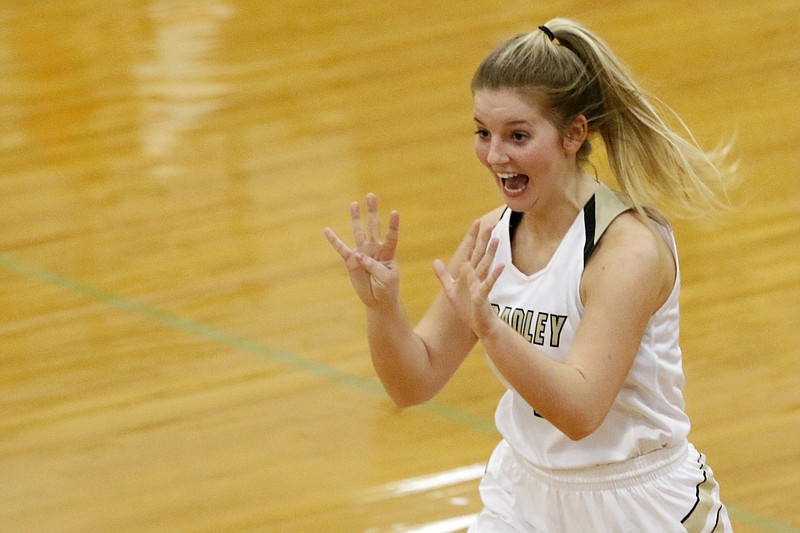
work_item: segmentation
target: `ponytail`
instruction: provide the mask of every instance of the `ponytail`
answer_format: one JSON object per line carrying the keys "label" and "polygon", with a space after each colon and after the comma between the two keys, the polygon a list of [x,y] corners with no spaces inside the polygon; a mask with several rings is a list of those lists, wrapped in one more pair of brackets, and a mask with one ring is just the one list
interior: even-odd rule
{"label": "ponytail", "polygon": [[[698,217],[725,207],[726,190],[735,177],[735,166],[726,162],[730,145],[709,153],[699,147],[686,126],[670,108],[641,88],[627,69],[604,42],[576,23],[565,19],[553,19],[532,33],[517,36],[500,45],[481,64],[472,81],[472,90],[512,88],[533,96],[554,125],[562,131],[579,115],[586,116],[591,137],[598,133],[604,143],[610,169],[631,206],[641,212],[660,210],[685,218]],[[577,153],[578,163],[587,164],[592,147],[588,140]],[[676,125],[670,128],[665,117],[675,121]]]}

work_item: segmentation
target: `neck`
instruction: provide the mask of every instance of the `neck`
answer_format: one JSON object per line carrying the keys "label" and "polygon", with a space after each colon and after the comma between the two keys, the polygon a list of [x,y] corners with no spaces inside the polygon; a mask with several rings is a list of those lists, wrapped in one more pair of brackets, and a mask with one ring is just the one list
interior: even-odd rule
{"label": "neck", "polygon": [[546,242],[551,239],[560,240],[574,221],[577,215],[599,187],[599,183],[592,177],[581,171],[567,186],[557,192],[544,204],[525,212],[521,222],[524,231],[535,237],[538,242]]}

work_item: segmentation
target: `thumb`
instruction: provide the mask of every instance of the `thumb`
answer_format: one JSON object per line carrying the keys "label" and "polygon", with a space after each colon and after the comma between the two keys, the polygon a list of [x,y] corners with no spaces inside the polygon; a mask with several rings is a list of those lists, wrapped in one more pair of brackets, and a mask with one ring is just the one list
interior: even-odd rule
{"label": "thumb", "polygon": [[386,265],[370,256],[359,252],[354,255],[357,261],[366,272],[375,278],[381,280],[386,280],[390,273],[390,268]]}
{"label": "thumb", "polygon": [[436,259],[433,264],[434,271],[441,284],[446,289],[451,286],[453,282],[453,278],[449,273],[444,263],[440,260]]}
{"label": "thumb", "polygon": [[358,262],[365,270],[371,274],[377,267],[380,263],[371,257],[360,252],[355,253],[355,257]]}

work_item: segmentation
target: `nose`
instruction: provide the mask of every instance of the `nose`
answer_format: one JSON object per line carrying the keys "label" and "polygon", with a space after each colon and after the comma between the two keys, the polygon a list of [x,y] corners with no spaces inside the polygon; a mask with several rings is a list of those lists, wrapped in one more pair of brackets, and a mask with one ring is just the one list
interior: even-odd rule
{"label": "nose", "polygon": [[490,165],[498,165],[507,163],[510,159],[501,141],[502,140],[492,139],[487,156],[487,163]]}

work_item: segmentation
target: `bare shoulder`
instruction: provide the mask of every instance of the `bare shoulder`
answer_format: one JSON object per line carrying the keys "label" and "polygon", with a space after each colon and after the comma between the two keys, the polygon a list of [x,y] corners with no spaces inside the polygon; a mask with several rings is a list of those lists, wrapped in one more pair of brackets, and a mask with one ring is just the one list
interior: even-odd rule
{"label": "bare shoulder", "polygon": [[503,212],[508,207],[504,206],[500,206],[485,214],[480,218],[481,226],[494,226],[500,218]]}
{"label": "bare shoulder", "polygon": [[[453,275],[456,276],[456,270],[470,252],[469,251],[474,244],[474,241],[478,231],[494,227],[506,206],[501,206],[483,215],[472,223],[464,238],[461,242],[451,258],[448,267]],[[476,224],[479,224],[480,228],[476,230]]]}
{"label": "bare shoulder", "polygon": [[586,267],[581,292],[585,303],[586,298],[590,298],[595,287],[608,283],[626,291],[635,291],[653,303],[653,312],[665,302],[671,292],[675,281],[676,271],[675,260],[671,246],[657,228],[656,223],[633,211],[628,211],[618,216],[605,231],[595,252]]}

